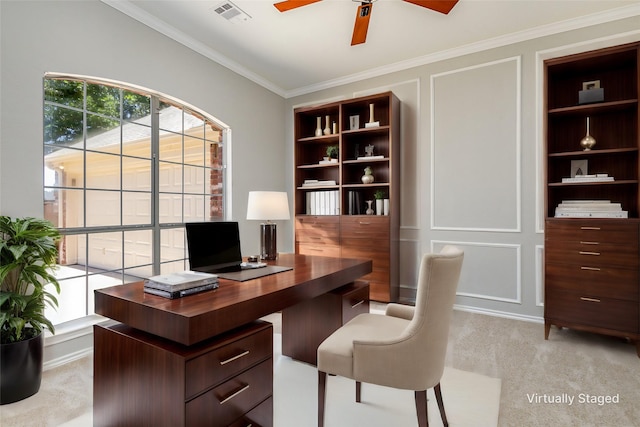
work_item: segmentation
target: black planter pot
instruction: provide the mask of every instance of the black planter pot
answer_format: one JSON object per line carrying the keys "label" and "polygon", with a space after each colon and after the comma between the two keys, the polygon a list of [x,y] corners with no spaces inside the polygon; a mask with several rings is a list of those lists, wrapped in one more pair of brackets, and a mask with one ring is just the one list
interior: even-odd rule
{"label": "black planter pot", "polygon": [[29,397],[38,392],[41,384],[43,365],[43,341],[42,334],[33,338],[26,340],[8,344],[0,344],[0,404],[6,404],[15,402]]}

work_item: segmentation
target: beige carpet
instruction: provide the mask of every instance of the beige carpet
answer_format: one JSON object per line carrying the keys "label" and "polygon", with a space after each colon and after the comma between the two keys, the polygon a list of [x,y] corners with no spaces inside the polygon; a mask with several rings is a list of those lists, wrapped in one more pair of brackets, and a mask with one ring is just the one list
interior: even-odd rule
{"label": "beige carpet", "polygon": [[[41,389],[39,393],[23,401],[0,407],[1,414],[0,423],[3,427],[53,426],[86,427],[92,424],[91,408],[92,402],[92,357],[85,357],[79,360],[45,372]],[[412,391],[397,390],[363,383],[362,404],[355,403],[355,386],[353,381],[337,377],[329,377],[328,384],[326,423],[327,427],[364,426],[397,427],[417,425]],[[274,334],[274,427],[296,427],[315,426],[317,402],[317,372],[314,367],[280,355],[280,334]],[[441,383],[444,403],[451,426],[496,426],[498,421],[501,380],[451,368],[447,368]],[[438,410],[431,391],[428,392],[430,426],[442,426]]]}

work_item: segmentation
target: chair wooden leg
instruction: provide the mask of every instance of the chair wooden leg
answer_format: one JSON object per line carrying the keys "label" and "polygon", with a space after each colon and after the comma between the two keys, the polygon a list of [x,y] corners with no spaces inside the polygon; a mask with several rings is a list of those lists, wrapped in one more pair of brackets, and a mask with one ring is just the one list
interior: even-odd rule
{"label": "chair wooden leg", "polygon": [[440,413],[444,427],[448,427],[448,423],[442,398],[440,383],[438,383],[434,388],[434,392],[440,412]]}
{"label": "chair wooden leg", "polygon": [[418,427],[428,427],[428,421],[427,398],[427,394],[426,389],[422,391],[415,391],[415,399],[416,409],[418,421]]}
{"label": "chair wooden leg", "polygon": [[360,403],[361,401],[361,386],[362,386],[361,382],[357,381],[356,382],[356,402]]}
{"label": "chair wooden leg", "polygon": [[318,371],[318,427],[324,427],[325,400],[326,394],[326,379],[327,375],[326,372]]}

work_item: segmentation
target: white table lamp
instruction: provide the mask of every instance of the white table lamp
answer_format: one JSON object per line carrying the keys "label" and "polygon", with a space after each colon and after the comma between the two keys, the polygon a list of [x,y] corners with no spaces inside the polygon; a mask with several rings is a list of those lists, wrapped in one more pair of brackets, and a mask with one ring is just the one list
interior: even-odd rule
{"label": "white table lamp", "polygon": [[288,199],[286,192],[264,191],[250,191],[248,196],[247,215],[247,220],[260,220],[265,222],[261,224],[261,258],[267,260],[273,260],[277,259],[277,249],[276,224],[269,221],[280,220],[286,220],[290,219]]}

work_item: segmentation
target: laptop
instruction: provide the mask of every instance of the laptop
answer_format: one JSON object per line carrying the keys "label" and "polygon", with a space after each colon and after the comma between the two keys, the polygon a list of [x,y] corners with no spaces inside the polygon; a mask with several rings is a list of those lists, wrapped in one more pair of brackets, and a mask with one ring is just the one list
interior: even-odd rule
{"label": "laptop", "polygon": [[238,222],[229,222],[219,221],[217,222],[194,222],[185,224],[190,266],[190,270],[214,274],[232,272],[266,267],[267,263],[246,263],[242,261]]}

